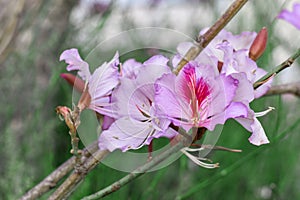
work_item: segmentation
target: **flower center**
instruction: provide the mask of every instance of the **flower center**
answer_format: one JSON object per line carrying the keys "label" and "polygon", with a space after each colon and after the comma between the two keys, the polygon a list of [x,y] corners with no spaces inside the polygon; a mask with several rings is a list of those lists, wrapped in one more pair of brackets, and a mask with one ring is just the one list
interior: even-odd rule
{"label": "flower center", "polygon": [[195,67],[188,67],[184,69],[186,70],[184,70],[187,83],[187,90],[185,95],[189,97],[190,106],[192,113],[192,119],[191,117],[192,122],[196,125],[203,120],[206,119],[207,114],[208,110],[208,106],[210,93],[210,89],[209,86],[203,77],[197,77],[196,70],[195,72]]}

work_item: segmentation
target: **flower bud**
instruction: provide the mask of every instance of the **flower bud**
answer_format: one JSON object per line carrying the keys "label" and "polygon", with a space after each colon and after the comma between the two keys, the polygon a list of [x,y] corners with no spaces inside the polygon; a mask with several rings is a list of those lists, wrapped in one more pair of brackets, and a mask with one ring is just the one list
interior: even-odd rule
{"label": "flower bud", "polygon": [[265,50],[267,42],[268,34],[267,28],[265,27],[263,27],[257,35],[252,44],[250,48],[249,55],[250,58],[255,61],[262,55]]}
{"label": "flower bud", "polygon": [[72,74],[68,73],[64,73],[59,75],[63,78],[72,86],[79,92],[82,93],[84,89],[85,86],[85,82],[81,79]]}

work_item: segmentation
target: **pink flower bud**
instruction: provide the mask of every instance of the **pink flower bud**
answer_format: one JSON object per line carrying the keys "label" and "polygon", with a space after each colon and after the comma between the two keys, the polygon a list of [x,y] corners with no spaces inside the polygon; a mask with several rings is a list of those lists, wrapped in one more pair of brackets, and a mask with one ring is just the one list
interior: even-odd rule
{"label": "pink flower bud", "polygon": [[249,55],[250,58],[255,61],[262,55],[265,50],[267,42],[268,34],[267,28],[265,27],[263,27],[257,35],[250,48]]}
{"label": "pink flower bud", "polygon": [[75,86],[74,87],[78,92],[82,93],[84,89],[85,85],[84,81],[81,79],[72,74],[68,73],[64,73],[59,75],[66,80],[71,86]]}

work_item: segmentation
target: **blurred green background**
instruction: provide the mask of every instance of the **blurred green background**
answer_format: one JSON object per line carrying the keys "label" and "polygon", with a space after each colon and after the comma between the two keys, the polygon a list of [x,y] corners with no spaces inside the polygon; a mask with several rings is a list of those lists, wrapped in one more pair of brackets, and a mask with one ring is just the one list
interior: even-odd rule
{"label": "blurred green background", "polygon": [[[203,27],[210,26],[232,1],[186,0],[167,1],[162,0],[132,1],[58,1],[16,0],[12,1],[2,0],[0,4],[1,29],[0,34],[0,131],[0,175],[0,199],[17,199],[40,181],[71,156],[69,152],[71,148],[67,126],[56,117],[55,107],[59,105],[72,106],[72,88],[58,76],[65,71],[66,65],[58,61],[60,55],[63,50],[74,47],[78,48],[83,58],[101,42],[125,30],[144,27],[159,27],[173,29],[194,38]],[[171,165],[158,171],[148,173],[104,199],[262,199],[300,199],[300,161],[299,144],[300,116],[298,110],[300,104],[299,99],[291,95],[263,97],[253,102],[252,107],[255,111],[261,111],[272,105],[276,110],[260,119],[271,142],[270,144],[259,147],[249,144],[248,139],[250,134],[234,121],[227,121],[217,145],[240,149],[243,153],[215,152],[209,155],[210,159],[221,164],[218,169],[208,170],[197,166],[183,156]],[[287,23],[276,19],[276,15],[284,7],[291,8],[293,1],[275,0],[257,1],[250,1],[226,28],[236,34],[242,31],[259,31],[263,25],[269,29],[269,41],[266,52],[258,62],[259,66],[267,70],[280,63],[295,51],[300,45],[299,31]],[[127,174],[99,164],[87,177],[69,199],[79,199],[110,184]],[[275,84],[285,83],[297,81],[299,74],[299,60],[297,63],[276,77]],[[105,54],[99,56],[99,60],[89,64],[96,66],[106,60],[110,60],[119,44],[112,44]],[[129,54],[141,62],[150,56],[146,54]],[[158,34],[156,39],[165,40],[170,49],[177,44],[167,38],[160,38]],[[53,192],[50,191],[40,199],[45,199]],[[126,41],[121,45],[126,47]]]}

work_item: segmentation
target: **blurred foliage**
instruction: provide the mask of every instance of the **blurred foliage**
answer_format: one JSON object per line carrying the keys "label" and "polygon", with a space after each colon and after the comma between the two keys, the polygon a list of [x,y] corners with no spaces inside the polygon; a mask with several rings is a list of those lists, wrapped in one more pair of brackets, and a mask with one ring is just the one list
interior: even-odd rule
{"label": "blurred foliage", "polygon": [[[102,40],[116,32],[142,26],[152,26],[166,27],[184,32],[192,37],[204,26],[209,26],[225,8],[216,1],[180,1],[175,5],[169,2],[160,6],[152,3],[150,7],[143,8],[142,12],[164,13],[161,17],[155,21],[155,16],[149,15],[149,19],[142,19],[142,22],[153,18],[153,24],[140,25],[130,12],[130,4],[118,8],[118,2],[108,7],[94,6],[80,19],[73,15],[80,13],[78,2],[70,0],[64,1],[39,1],[35,0],[23,1],[13,1],[3,0],[0,5],[7,6],[0,15],[1,19],[0,46],[1,53],[0,62],[0,116],[0,157],[0,195],[1,199],[16,199],[40,181],[58,166],[71,156],[69,152],[71,147],[67,128],[57,117],[54,110],[57,105],[72,106],[72,88],[59,78],[59,74],[65,71],[65,64],[58,62],[59,55],[65,49],[73,47],[79,48],[83,57]],[[166,168],[147,174],[104,199],[173,199],[177,198],[196,199],[299,199],[300,184],[298,143],[299,139],[299,116],[296,109],[300,106],[297,98],[287,95],[282,97],[276,96],[259,99],[252,104],[253,110],[260,111],[272,105],[276,110],[260,119],[271,141],[269,145],[258,147],[249,144],[247,138],[251,135],[234,121],[227,121],[217,145],[241,149],[243,153],[213,152],[209,158],[220,163],[220,168],[211,170],[200,168],[183,157]],[[281,42],[287,45],[286,49],[292,52],[293,47],[283,39],[274,27],[274,20],[284,1],[269,1],[249,2],[249,6],[234,20],[229,25],[228,29],[236,33],[245,30],[257,30],[266,25],[270,33],[270,38],[266,53],[257,63],[267,70],[274,65],[272,52]],[[100,164],[87,177],[70,198],[76,199],[92,193],[114,182],[127,174]],[[190,15],[180,16],[187,19],[179,26],[171,20],[182,10]],[[199,16],[198,9],[209,10],[211,16],[201,21],[194,16]],[[139,52],[125,55],[123,59],[131,56],[141,61],[150,56]],[[107,55],[100,55],[102,59],[110,59],[114,53]],[[117,23],[122,26],[112,30]],[[193,6],[185,6],[186,2],[190,2]],[[121,18],[115,18],[117,12]],[[50,192],[41,199],[46,199]],[[118,49],[110,49],[112,53]],[[172,12],[172,6],[176,6]],[[252,18],[249,22],[249,14]]]}

